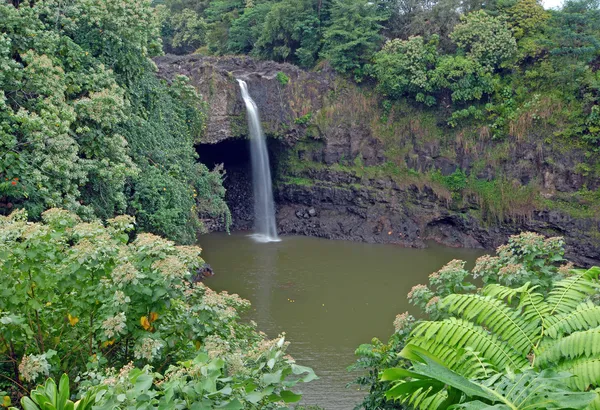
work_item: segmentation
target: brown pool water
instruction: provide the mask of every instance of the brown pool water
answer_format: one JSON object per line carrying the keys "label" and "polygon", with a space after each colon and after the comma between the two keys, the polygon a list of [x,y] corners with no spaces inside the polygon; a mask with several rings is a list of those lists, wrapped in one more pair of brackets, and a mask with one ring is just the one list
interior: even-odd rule
{"label": "brown pool water", "polygon": [[356,378],[356,373],[350,373],[345,369],[354,362],[354,350],[362,343],[368,343],[374,336],[386,341],[393,331],[392,323],[396,314],[408,311],[416,313],[406,300],[406,295],[413,285],[426,282],[427,276],[452,259],[464,259],[471,265],[475,259],[483,254],[482,250],[455,249],[433,245],[426,249],[409,249],[388,245],[379,245],[301,237],[283,237],[281,242],[259,244],[246,234],[238,233],[230,235],[214,233],[202,237],[200,242],[205,260],[212,266],[217,275],[206,280],[207,285],[215,290],[236,293],[252,302],[252,309],[248,316],[257,322],[260,329],[273,338],[283,331],[291,345],[288,351],[299,364],[311,366],[321,379],[299,386],[304,395],[302,403],[308,405],[319,405],[329,410],[349,410],[359,403],[364,392],[345,388],[346,384]]}

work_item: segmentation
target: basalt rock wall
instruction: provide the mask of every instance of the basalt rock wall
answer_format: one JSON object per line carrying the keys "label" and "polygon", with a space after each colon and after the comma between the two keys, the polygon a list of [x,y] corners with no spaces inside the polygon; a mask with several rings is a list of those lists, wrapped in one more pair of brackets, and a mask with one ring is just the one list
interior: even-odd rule
{"label": "basalt rock wall", "polygon": [[[494,140],[484,128],[475,131],[452,130],[435,115],[407,105],[386,111],[369,85],[358,87],[338,77],[326,67],[310,73],[291,65],[255,60],[249,57],[207,57],[193,56],[165,56],[156,59],[159,75],[169,80],[178,74],[187,75],[208,103],[208,124],[206,133],[198,139],[200,144],[218,144],[227,140],[247,138],[246,115],[236,78],[244,79],[259,108],[263,127],[268,136],[274,174],[278,224],[280,233],[421,247],[431,240],[455,247],[475,247],[491,249],[505,242],[509,235],[525,230],[565,237],[569,256],[582,265],[600,264],[600,215],[593,212],[594,206],[576,196],[583,189],[598,189],[599,179],[576,170],[586,154],[575,148],[566,150],[546,142],[549,129],[534,124],[526,135],[499,142]],[[238,163],[226,183],[229,188],[228,197],[236,228],[247,229],[251,227],[251,201],[247,200],[248,184]],[[480,193],[465,188],[459,194],[438,181],[456,173],[458,169],[497,190],[485,195],[496,208],[486,205]],[[515,200],[507,190],[528,197]]]}

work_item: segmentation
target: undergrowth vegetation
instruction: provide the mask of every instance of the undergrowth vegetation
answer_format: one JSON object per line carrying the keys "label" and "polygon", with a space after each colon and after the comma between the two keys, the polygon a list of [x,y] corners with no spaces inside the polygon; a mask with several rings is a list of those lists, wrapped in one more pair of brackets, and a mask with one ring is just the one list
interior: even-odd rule
{"label": "undergrowth vegetation", "polygon": [[[600,407],[600,352],[597,348],[600,334],[599,278],[600,268],[576,269],[564,259],[564,243],[561,238],[545,238],[532,232],[510,237],[509,243],[498,248],[496,256],[482,256],[471,271],[465,270],[465,262],[455,260],[429,276],[429,285],[416,285],[406,297],[429,319],[417,321],[407,313],[399,315],[394,323],[396,331],[387,344],[375,339],[370,344],[362,345],[355,351],[359,358],[353,369],[367,369],[368,373],[357,380],[358,384],[370,390],[362,405],[367,409],[384,408],[402,408],[401,404],[420,409],[468,408],[473,409],[493,408],[504,409],[595,409]],[[481,281],[485,286],[476,288]]]}
{"label": "undergrowth vegetation", "polygon": [[[132,408],[192,408],[197,409],[284,408],[286,403],[299,401],[300,396],[289,389],[298,383],[310,381],[316,377],[311,369],[297,365],[285,352],[288,344],[283,336],[270,340],[256,330],[255,325],[239,322],[240,314],[249,308],[249,302],[226,292],[216,293],[198,281],[198,271],[204,263],[197,246],[180,246],[150,233],[132,234],[135,222],[131,216],[121,216],[108,220],[107,225],[97,222],[83,222],[76,214],[60,209],[50,209],[42,214],[43,222],[29,223],[25,211],[16,211],[7,217],[0,217],[0,272],[3,282],[0,300],[0,384],[5,402],[21,403],[25,410],[35,409],[30,400],[42,407],[43,401],[66,400],[77,396],[97,409]],[[61,390],[56,394],[54,381],[46,381],[46,387],[32,390],[48,376],[61,380]],[[64,393],[70,386],[76,390],[74,394]]]}

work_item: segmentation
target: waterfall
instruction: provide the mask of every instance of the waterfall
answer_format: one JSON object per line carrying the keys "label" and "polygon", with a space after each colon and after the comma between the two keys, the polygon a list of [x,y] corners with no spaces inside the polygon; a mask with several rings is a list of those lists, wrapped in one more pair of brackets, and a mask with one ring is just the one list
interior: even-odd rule
{"label": "waterfall", "polygon": [[260,121],[258,110],[256,104],[249,94],[246,82],[238,79],[241,91],[242,97],[246,106],[250,136],[252,170],[254,203],[255,225],[255,239],[262,242],[270,242],[279,241],[277,233],[270,167],[265,135],[264,135]]}

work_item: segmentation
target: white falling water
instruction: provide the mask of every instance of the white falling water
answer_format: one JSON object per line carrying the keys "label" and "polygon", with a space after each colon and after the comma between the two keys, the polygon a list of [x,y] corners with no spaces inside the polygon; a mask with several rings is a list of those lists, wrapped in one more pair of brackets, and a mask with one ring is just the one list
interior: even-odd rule
{"label": "white falling water", "polygon": [[277,234],[270,168],[269,159],[265,136],[260,121],[258,109],[254,101],[249,94],[246,82],[238,79],[242,96],[246,106],[250,136],[254,202],[255,224],[255,239],[262,242],[275,242],[280,240]]}

